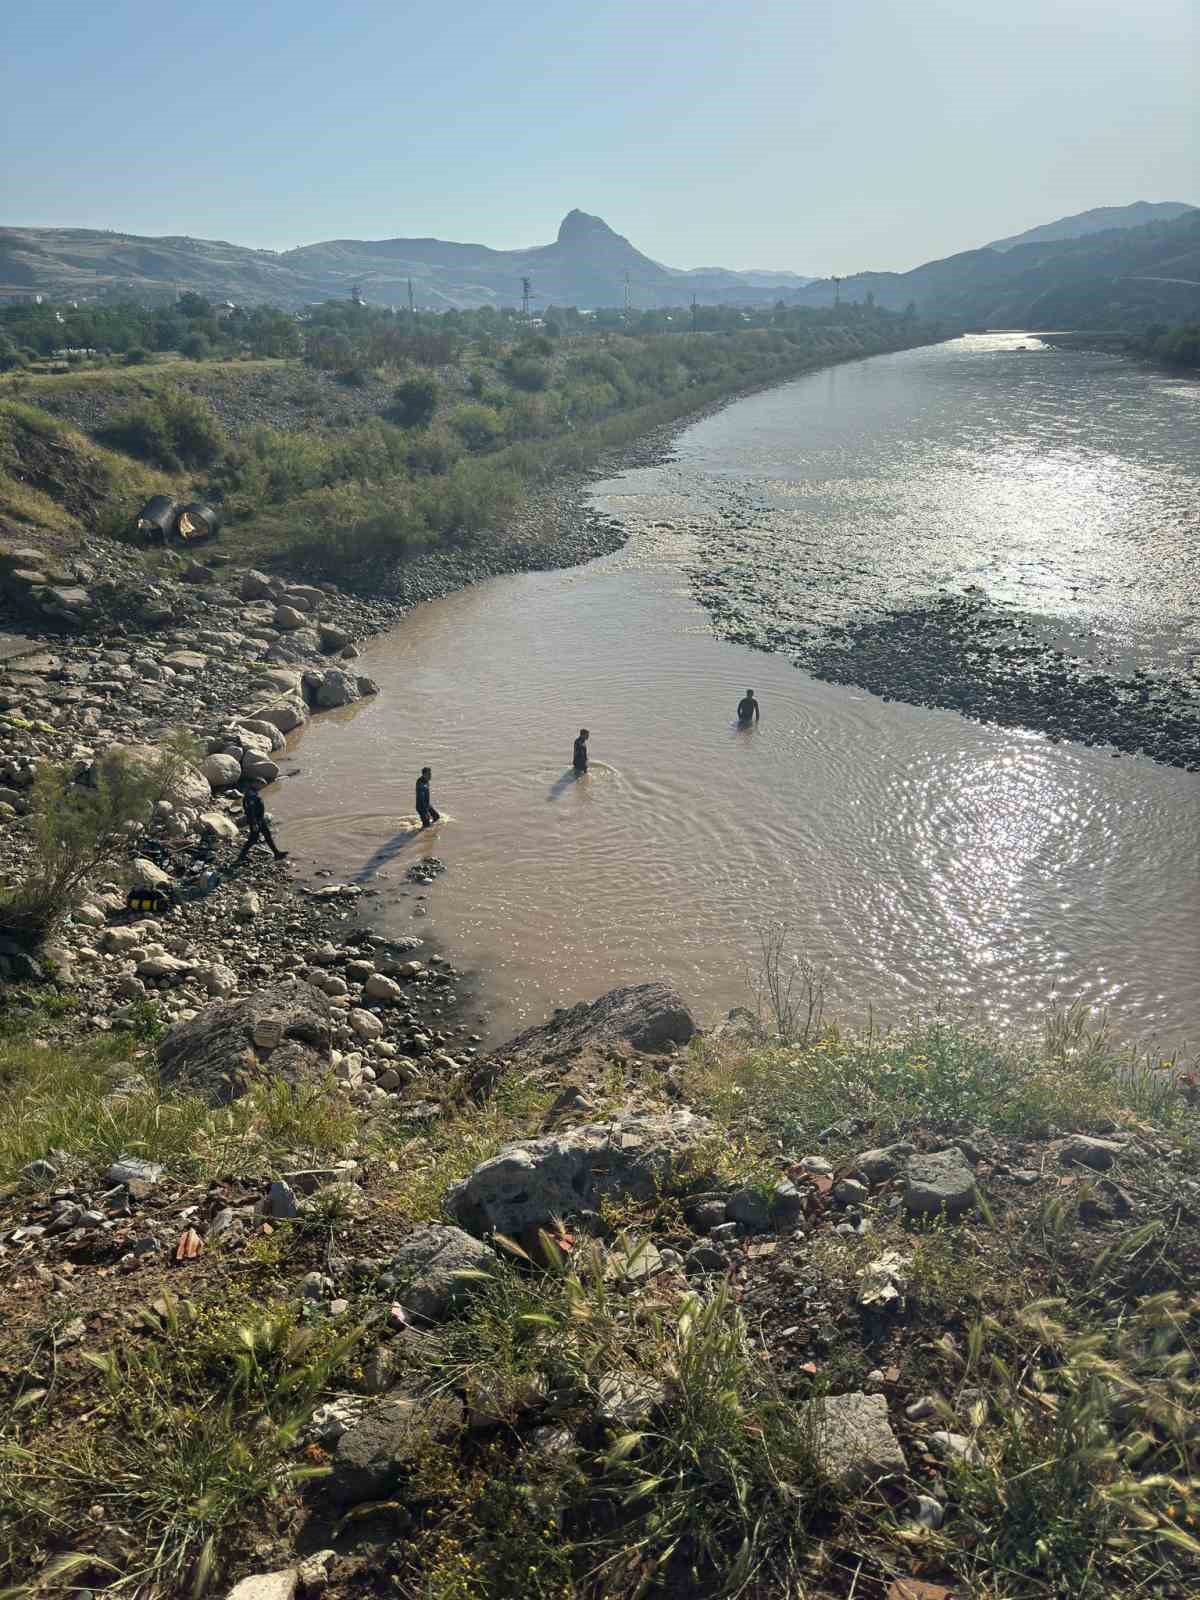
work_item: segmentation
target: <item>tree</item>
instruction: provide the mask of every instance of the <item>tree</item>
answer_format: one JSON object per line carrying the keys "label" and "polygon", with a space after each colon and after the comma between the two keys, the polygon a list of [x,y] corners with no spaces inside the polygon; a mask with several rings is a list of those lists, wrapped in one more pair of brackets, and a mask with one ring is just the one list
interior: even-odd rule
{"label": "tree", "polygon": [[428,426],[436,412],[439,392],[436,381],[429,375],[419,375],[406,380],[398,386],[394,393],[390,410],[391,417],[401,426],[407,428],[419,428]]}

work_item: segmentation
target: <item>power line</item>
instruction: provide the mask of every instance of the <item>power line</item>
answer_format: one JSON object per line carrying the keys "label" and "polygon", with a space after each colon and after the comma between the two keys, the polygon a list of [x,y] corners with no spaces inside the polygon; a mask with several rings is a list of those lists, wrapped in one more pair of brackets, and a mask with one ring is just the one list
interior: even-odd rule
{"label": "power line", "polygon": [[527,276],[523,276],[521,280],[522,286],[522,311],[525,321],[529,319],[532,290],[531,278]]}

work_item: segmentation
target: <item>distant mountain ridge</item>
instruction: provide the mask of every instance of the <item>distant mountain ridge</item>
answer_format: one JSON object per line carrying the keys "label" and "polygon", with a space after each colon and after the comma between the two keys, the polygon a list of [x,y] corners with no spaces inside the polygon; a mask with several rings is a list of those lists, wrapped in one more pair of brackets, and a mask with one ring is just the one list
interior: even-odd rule
{"label": "distant mountain ridge", "polygon": [[148,238],[89,230],[0,228],[0,290],[109,297],[194,290],[214,298],[246,302],[269,301],[295,307],[358,290],[371,303],[406,305],[410,277],[417,304],[430,309],[520,304],[523,277],[531,277],[535,303],[590,306],[622,304],[628,278],[631,298],[639,307],[677,304],[694,296],[703,303],[760,298],[766,290],[794,288],[814,280],[793,273],[739,272],[717,268],[683,271],[654,262],[599,218],[574,209],[564,217],[553,244],[509,251],[430,238],[334,239],[278,253],[183,237]]}
{"label": "distant mountain ridge", "polygon": [[1143,226],[1149,223],[1174,221],[1183,214],[1196,208],[1184,203],[1139,201],[1123,207],[1099,207],[1032,228],[1015,235],[991,242],[986,248],[1003,252],[1019,244],[1042,243],[1078,238],[1115,229],[1125,229]]}
{"label": "distant mountain ridge", "polygon": [[598,217],[574,209],[565,216],[553,243],[514,251],[426,238],[331,240],[278,253],[186,237],[147,238],[83,229],[0,228],[0,294],[40,292],[57,297],[169,299],[185,289],[244,304],[271,303],[294,308],[358,291],[371,303],[405,305],[410,279],[417,306],[434,309],[519,304],[525,277],[532,282],[533,304],[620,306],[627,295],[633,308],[712,303],[825,305],[874,297],[876,304],[957,323],[1036,328],[1122,325],[1122,321],[1193,320],[1200,315],[1200,210],[1175,203],[1139,203],[1081,213],[983,248],[925,263],[907,272],[863,272],[836,279],[806,279],[802,275],[716,268],[675,269],[652,260]]}

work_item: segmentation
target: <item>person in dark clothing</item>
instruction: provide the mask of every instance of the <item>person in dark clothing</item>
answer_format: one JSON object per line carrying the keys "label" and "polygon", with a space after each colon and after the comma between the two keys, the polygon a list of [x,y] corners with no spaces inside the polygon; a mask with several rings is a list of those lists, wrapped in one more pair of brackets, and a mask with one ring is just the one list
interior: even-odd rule
{"label": "person in dark clothing", "polygon": [[278,848],[272,835],[264,803],[260,791],[262,780],[252,780],[245,794],[243,804],[244,814],[250,830],[239,857],[244,859],[252,847],[261,839],[269,846],[276,860],[285,858],[289,852]]}
{"label": "person in dark clothing", "polygon": [[759,720],[760,712],[759,704],[752,689],[747,689],[745,696],[739,703],[737,707],[737,719],[740,726],[746,727]]}
{"label": "person in dark clothing", "polygon": [[434,823],[440,821],[440,813],[433,807],[430,797],[431,767],[426,766],[421,771],[416,783],[416,807],[423,828],[428,828]]}
{"label": "person in dark clothing", "polygon": [[587,743],[589,736],[589,731],[584,727],[580,732],[574,743],[572,763],[576,774],[585,774],[588,770],[588,754]]}

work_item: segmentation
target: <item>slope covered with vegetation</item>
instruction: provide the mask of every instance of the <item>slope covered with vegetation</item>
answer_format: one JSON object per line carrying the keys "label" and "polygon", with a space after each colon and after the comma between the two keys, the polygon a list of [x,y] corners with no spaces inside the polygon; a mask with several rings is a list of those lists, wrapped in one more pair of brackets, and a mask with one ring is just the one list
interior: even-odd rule
{"label": "slope covered with vegetation", "polygon": [[[659,426],[747,388],[784,379],[815,367],[930,341],[941,329],[863,307],[831,312],[772,311],[753,320],[725,309],[659,326],[633,333],[564,322],[561,336],[485,313],[412,321],[344,302],[326,307],[305,324],[303,360],[147,362],[56,372],[12,370],[5,388],[7,453],[0,482],[0,505],[37,528],[80,513],[72,502],[54,498],[54,483],[27,460],[34,431],[95,468],[87,525],[115,531],[137,511],[130,483],[188,493],[216,503],[248,554],[343,576],[433,548],[458,549],[501,529],[528,492]],[[146,313],[131,307],[118,339],[146,334]],[[210,308],[185,299],[180,316],[206,326]],[[155,338],[177,335],[173,324]]]}

